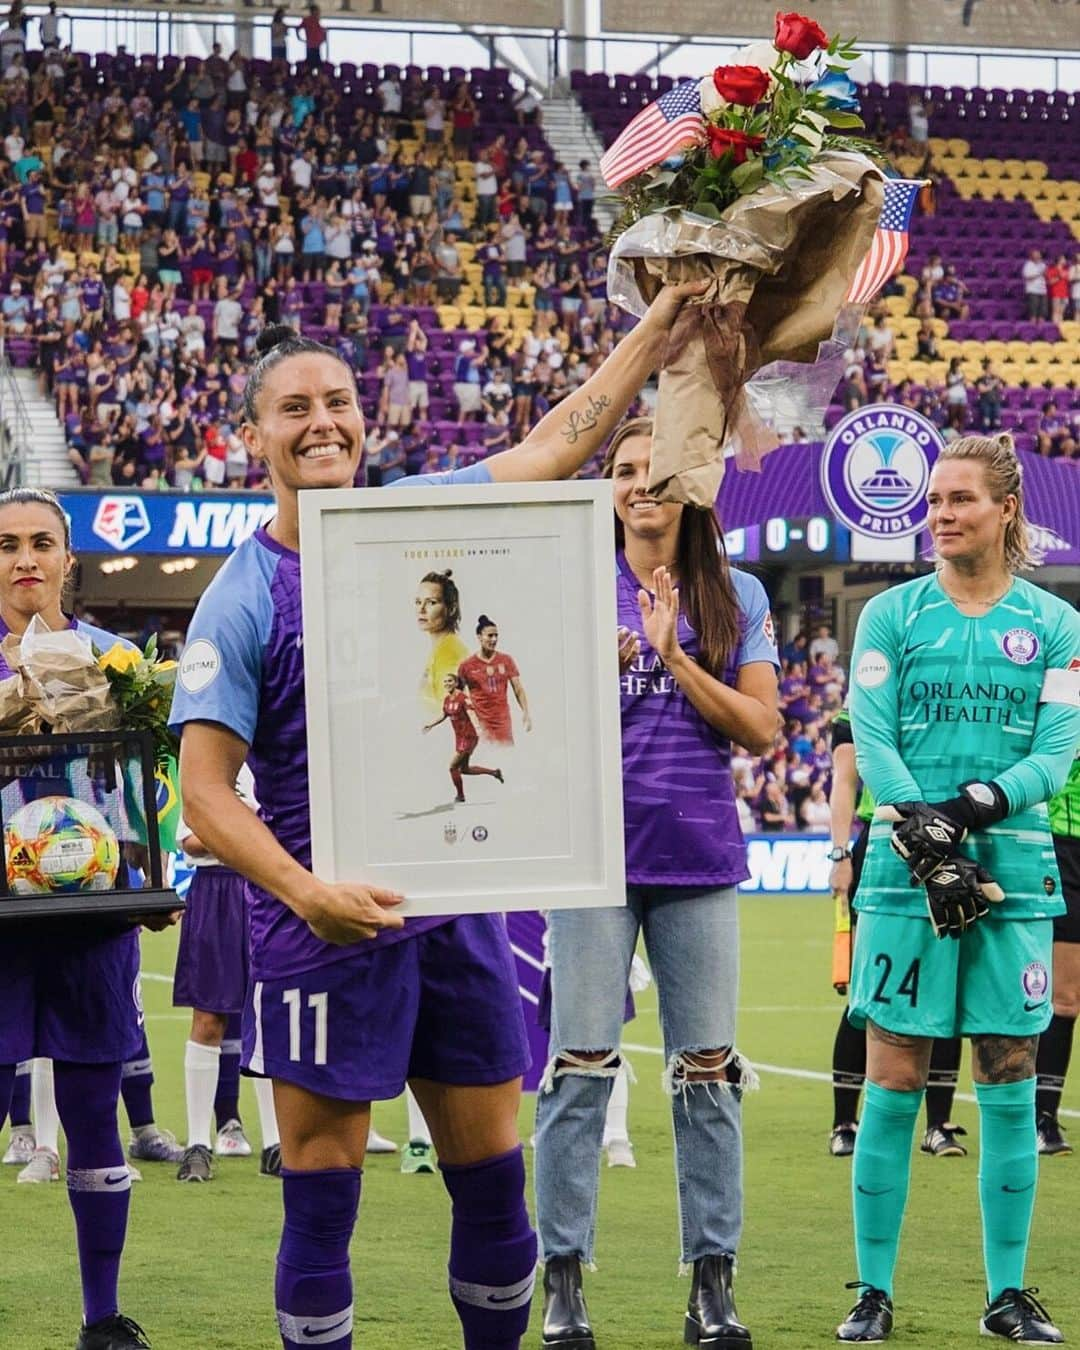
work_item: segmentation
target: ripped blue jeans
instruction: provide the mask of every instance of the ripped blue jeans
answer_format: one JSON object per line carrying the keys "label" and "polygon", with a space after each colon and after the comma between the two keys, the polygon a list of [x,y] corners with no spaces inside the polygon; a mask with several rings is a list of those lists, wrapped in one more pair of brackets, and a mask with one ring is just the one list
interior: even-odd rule
{"label": "ripped blue jeans", "polygon": [[[682,1263],[687,1265],[702,1256],[737,1253],[743,1210],[741,1096],[758,1082],[751,1068],[734,1049],[738,980],[738,918],[736,890],[631,885],[626,907],[553,911],[549,917],[549,951],[552,970],[552,1019],[549,1062],[537,1095],[535,1178],[538,1225],[543,1256],[578,1255],[587,1265],[593,1262],[602,1133],[613,1078],[617,1070],[629,968],[640,931],[657,985],[664,1050],[663,1085],[672,1102]],[[695,1057],[703,1051],[728,1051],[722,1060]],[[574,1052],[605,1052],[603,1059],[585,1060]]]}

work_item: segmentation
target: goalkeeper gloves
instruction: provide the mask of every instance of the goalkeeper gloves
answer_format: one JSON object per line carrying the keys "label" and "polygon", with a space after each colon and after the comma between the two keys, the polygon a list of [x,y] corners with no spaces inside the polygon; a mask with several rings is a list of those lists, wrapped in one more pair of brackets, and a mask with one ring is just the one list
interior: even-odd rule
{"label": "goalkeeper gloves", "polygon": [[970,927],[989,912],[989,904],[1004,900],[1004,892],[985,868],[959,854],[950,857],[930,874],[925,883],[929,916],[937,938],[951,937],[958,938]]}
{"label": "goalkeeper gloves", "polygon": [[958,796],[941,803],[905,802],[879,808],[877,818],[896,822],[892,835],[892,848],[906,862],[914,880],[925,884],[931,874],[954,855],[969,831],[983,829],[1005,818],[1009,812],[1008,802],[1003,791],[996,783],[971,780],[960,785]]}

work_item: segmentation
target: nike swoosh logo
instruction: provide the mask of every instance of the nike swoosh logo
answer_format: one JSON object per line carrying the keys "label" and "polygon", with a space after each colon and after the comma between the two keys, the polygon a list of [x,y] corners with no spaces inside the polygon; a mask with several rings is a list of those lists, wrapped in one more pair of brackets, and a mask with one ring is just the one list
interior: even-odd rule
{"label": "nike swoosh logo", "polygon": [[858,1183],[856,1188],[859,1193],[867,1196],[874,1197],[882,1196],[892,1191],[893,1187],[889,1187],[879,1190],[870,1190]]}
{"label": "nike swoosh logo", "polygon": [[1038,1010],[1045,1007],[1047,1003],[1046,999],[1035,1003],[1025,1001],[1024,1008],[1026,1012],[1030,1012]]}
{"label": "nike swoosh logo", "polygon": [[108,1176],[104,1179],[106,1185],[116,1185],[121,1184],[128,1179],[129,1174],[125,1171],[124,1173],[118,1176]]}
{"label": "nike swoosh logo", "polygon": [[1034,1187],[1035,1183],[1034,1181],[1025,1186],[1015,1188],[1005,1184],[1001,1186],[1002,1191],[1011,1194],[1021,1194],[1030,1190]]}
{"label": "nike swoosh logo", "polygon": [[322,1327],[314,1327],[306,1326],[302,1328],[302,1334],[306,1337],[324,1336],[329,1333],[344,1327],[349,1323],[351,1314],[345,1317],[338,1323],[330,1326]]}
{"label": "nike swoosh logo", "polygon": [[521,1290],[509,1296],[503,1297],[493,1295],[489,1295],[487,1301],[490,1305],[495,1306],[519,1301],[522,1296]]}

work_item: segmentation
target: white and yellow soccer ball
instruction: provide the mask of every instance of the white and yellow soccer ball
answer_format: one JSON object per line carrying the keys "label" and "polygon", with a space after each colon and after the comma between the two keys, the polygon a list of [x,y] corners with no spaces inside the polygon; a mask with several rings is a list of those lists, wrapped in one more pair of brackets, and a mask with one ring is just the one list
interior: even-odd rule
{"label": "white and yellow soccer ball", "polygon": [[47,796],[25,804],[13,813],[4,826],[7,880],[10,891],[17,895],[36,895],[60,892],[109,890],[114,887],[120,865],[120,845],[116,834],[102,813],[89,804],[67,796]]}

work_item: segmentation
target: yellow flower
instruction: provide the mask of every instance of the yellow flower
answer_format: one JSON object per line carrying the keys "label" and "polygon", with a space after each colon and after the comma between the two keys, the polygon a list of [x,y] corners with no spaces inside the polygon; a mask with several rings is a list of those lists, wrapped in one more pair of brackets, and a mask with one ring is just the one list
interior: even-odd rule
{"label": "yellow flower", "polygon": [[99,666],[105,671],[113,671],[117,673],[125,673],[136,669],[143,658],[137,649],[129,648],[118,642],[99,658]]}
{"label": "yellow flower", "polygon": [[177,663],[175,660],[168,659],[157,662],[154,668],[156,672],[162,672],[171,670],[177,667]]}

